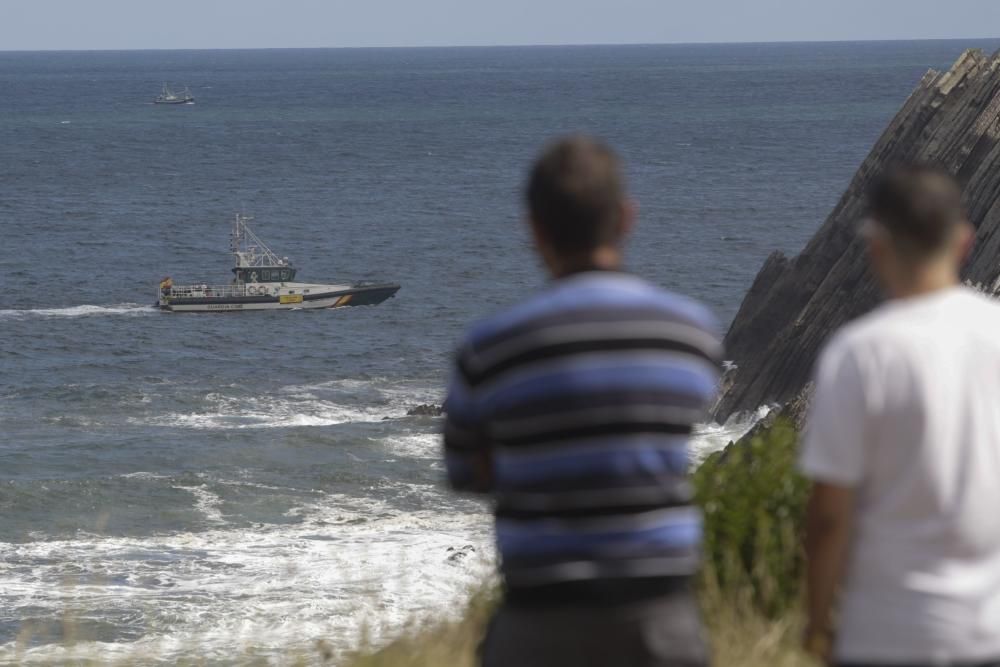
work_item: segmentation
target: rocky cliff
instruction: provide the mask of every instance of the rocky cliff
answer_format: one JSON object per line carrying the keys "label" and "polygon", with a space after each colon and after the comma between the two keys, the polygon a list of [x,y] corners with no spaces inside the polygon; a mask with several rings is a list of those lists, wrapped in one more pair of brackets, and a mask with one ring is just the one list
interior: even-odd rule
{"label": "rocky cliff", "polygon": [[977,50],[966,51],[948,72],[928,71],[859,168],[843,197],[800,255],[790,259],[777,252],[765,260],[726,336],[727,356],[737,364],[726,379],[724,391],[714,412],[720,422],[735,413],[754,409],[765,403],[783,403],[797,396],[809,379],[818,350],[833,330],[875,306],[881,297],[866,268],[864,246],[857,234],[859,217],[863,214],[864,194],[873,178],[889,165],[909,161],[936,162],[958,176],[965,185],[969,216],[978,229],[977,246],[965,270],[967,280],[994,292],[1000,289],[1000,92],[1000,53],[991,57]]}

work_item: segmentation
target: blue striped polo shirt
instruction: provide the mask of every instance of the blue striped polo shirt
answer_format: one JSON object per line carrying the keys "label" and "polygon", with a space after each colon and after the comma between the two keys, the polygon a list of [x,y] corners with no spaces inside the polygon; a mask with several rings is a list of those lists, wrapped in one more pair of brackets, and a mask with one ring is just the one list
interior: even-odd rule
{"label": "blue striped polo shirt", "polygon": [[691,300],[663,291],[634,276],[613,272],[586,272],[559,279],[534,298],[473,327],[459,351],[446,403],[445,452],[449,480],[456,489],[490,494],[495,502],[496,536],[508,602],[515,604],[615,603],[659,595],[683,582],[697,569],[701,533],[700,514],[691,504],[688,443],[694,424],[702,418],[717,389],[721,354],[717,322],[707,309]]}

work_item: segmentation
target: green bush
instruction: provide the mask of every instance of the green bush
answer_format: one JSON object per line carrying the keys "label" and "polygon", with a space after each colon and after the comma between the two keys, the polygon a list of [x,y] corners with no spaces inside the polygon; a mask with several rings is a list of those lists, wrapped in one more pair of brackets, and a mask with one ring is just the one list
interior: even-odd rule
{"label": "green bush", "polygon": [[804,572],[804,562],[801,537],[808,484],[795,468],[798,438],[797,432],[789,422],[779,419],[772,425],[710,456],[694,473],[695,497],[704,514],[704,584],[710,585],[724,595],[729,591],[748,591],[756,608],[768,617],[777,619],[799,600]]}

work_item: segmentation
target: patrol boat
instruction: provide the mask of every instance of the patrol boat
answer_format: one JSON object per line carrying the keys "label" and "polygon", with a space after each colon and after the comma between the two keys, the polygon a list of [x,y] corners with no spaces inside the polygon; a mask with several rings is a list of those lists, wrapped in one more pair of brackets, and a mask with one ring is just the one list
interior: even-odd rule
{"label": "patrol boat", "polygon": [[184,104],[194,104],[194,98],[187,86],[179,94],[173,91],[165,84],[164,84],[160,95],[155,98],[154,103],[159,104],[175,105]]}
{"label": "patrol boat", "polygon": [[236,214],[231,235],[231,250],[235,258],[234,279],[229,285],[175,285],[169,276],[159,283],[156,305],[163,310],[185,312],[201,312],[314,309],[378,304],[394,296],[401,285],[388,283],[321,284],[296,282],[297,270],[286,257],[280,258],[266,246],[247,224],[253,217]]}

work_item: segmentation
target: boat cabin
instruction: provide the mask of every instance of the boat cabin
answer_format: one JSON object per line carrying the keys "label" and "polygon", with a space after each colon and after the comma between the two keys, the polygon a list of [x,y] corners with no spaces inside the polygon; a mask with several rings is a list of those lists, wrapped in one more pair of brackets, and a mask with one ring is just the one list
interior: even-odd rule
{"label": "boat cabin", "polygon": [[278,283],[295,281],[296,269],[290,266],[284,266],[282,267],[237,267],[232,269],[235,275],[237,283]]}

